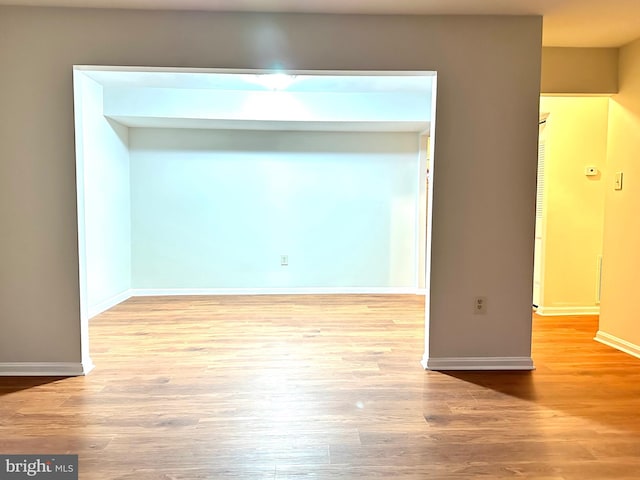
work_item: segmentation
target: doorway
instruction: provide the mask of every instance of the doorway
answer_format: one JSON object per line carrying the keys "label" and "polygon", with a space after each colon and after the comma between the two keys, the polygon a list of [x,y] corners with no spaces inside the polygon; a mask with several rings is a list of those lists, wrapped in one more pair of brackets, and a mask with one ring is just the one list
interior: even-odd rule
{"label": "doorway", "polygon": [[78,66],[74,68],[81,303],[84,359],[88,359],[88,319],[131,296],[166,294],[318,293],[421,293],[429,289],[430,216],[426,206],[431,195],[427,180],[426,137],[434,138],[435,72],[291,72]]}

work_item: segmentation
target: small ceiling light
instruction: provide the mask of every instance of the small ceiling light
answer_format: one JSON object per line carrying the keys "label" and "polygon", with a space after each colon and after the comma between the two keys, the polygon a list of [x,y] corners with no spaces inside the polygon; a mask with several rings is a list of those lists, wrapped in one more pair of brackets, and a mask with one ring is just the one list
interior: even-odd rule
{"label": "small ceiling light", "polygon": [[259,85],[269,90],[277,91],[281,91],[285,90],[295,82],[297,77],[296,75],[291,75],[283,73],[270,73],[268,74],[263,74],[249,75],[245,77],[246,81]]}

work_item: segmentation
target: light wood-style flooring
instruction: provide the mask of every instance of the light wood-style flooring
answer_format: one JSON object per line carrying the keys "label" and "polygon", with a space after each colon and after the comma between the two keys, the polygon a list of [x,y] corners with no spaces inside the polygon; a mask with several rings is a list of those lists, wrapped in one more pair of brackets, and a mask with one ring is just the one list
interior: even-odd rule
{"label": "light wood-style flooring", "polygon": [[423,296],[255,296],[134,298],[91,320],[92,358],[98,367],[85,378],[0,378],[0,453],[79,453],[81,479],[279,479],[528,479],[640,479],[640,360],[592,341],[598,323],[595,317],[534,317],[534,372],[506,373],[444,373],[423,371],[419,364],[423,351]]}

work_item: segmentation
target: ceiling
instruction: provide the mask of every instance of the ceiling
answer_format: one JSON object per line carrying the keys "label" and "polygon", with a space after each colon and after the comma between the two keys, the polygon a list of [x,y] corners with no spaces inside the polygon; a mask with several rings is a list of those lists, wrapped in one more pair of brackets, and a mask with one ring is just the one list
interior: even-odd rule
{"label": "ceiling", "polygon": [[340,72],[333,74],[328,72],[298,73],[290,75],[259,71],[245,72],[229,70],[134,67],[109,67],[80,66],[75,67],[104,87],[182,88],[186,89],[252,91],[266,91],[275,90],[291,92],[317,92],[350,93],[356,92],[375,93],[422,93],[430,97],[431,93],[433,72],[413,72],[369,74],[365,75],[361,72]]}
{"label": "ceiling", "polygon": [[129,127],[312,131],[392,132],[429,132],[430,126],[434,72],[393,73],[355,72],[298,72],[290,75],[263,71],[241,72],[242,71],[171,68],[115,67],[75,66],[74,83],[89,78],[103,87],[102,99],[104,116]]}
{"label": "ceiling", "polygon": [[543,45],[550,46],[593,47],[618,47],[640,37],[640,0],[0,0],[0,5],[16,5],[150,9],[232,11],[272,12],[349,13],[376,14],[424,14],[517,15],[525,14],[544,15]]}
{"label": "ceiling", "polygon": [[131,87],[196,89],[238,91],[264,91],[277,90],[291,92],[323,92],[346,93],[362,92],[366,93],[385,92],[422,93],[430,95],[432,88],[431,78],[434,72],[397,73],[371,74],[364,75],[360,72],[318,73],[300,73],[292,75],[255,71],[251,73],[205,69],[163,68],[121,67],[103,67],[85,66],[76,68],[105,87]]}

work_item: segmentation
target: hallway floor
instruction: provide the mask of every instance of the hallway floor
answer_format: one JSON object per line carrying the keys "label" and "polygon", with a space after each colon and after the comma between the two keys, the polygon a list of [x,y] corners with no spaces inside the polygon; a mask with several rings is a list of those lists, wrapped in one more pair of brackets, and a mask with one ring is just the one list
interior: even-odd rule
{"label": "hallway floor", "polygon": [[80,454],[80,479],[92,479],[396,479],[527,478],[563,480],[606,479],[637,479],[640,471],[640,360],[592,341],[597,328],[597,317],[534,317],[534,360],[538,370],[512,373],[426,372],[419,365],[423,350],[424,297],[371,295],[307,296],[146,297],[131,299],[91,320],[92,358],[98,367],[85,378],[0,378],[0,453]]}

